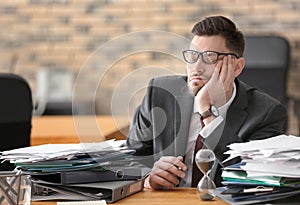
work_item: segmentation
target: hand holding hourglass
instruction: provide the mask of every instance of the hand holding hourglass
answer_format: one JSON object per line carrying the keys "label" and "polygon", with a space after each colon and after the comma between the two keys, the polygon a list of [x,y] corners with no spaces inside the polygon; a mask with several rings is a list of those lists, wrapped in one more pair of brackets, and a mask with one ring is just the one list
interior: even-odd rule
{"label": "hand holding hourglass", "polygon": [[213,181],[209,176],[209,174],[214,163],[215,159],[215,154],[209,149],[201,149],[196,153],[195,160],[195,161],[199,169],[204,175],[200,181],[199,182],[197,188],[197,196],[203,200],[209,200],[213,199],[213,196],[207,191],[210,189],[215,189],[216,187]]}

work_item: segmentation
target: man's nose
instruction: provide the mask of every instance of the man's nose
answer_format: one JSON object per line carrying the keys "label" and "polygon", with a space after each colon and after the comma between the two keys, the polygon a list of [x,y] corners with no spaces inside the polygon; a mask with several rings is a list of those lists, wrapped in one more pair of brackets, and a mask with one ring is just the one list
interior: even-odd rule
{"label": "man's nose", "polygon": [[202,73],[204,72],[204,63],[200,57],[195,63],[191,65],[194,71],[196,71]]}

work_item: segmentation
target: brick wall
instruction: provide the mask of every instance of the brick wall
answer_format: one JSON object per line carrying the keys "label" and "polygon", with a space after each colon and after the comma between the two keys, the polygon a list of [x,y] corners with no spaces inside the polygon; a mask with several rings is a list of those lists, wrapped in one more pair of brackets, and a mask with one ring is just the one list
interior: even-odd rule
{"label": "brick wall", "polygon": [[[0,72],[14,72],[22,75],[28,80],[34,92],[36,87],[36,76],[39,69],[44,68],[52,70],[57,69],[64,69],[71,70],[76,74],[80,73],[80,80],[77,89],[80,100],[87,101],[96,98],[95,108],[98,113],[111,113],[112,96],[124,95],[130,111],[135,107],[143,93],[145,87],[150,77],[162,74],[175,73],[185,73],[184,63],[178,58],[177,53],[170,55],[170,51],[183,49],[175,43],[182,37],[189,38],[192,25],[197,21],[207,15],[224,15],[233,19],[245,34],[277,34],[285,37],[289,40],[292,50],[292,57],[288,89],[289,95],[299,97],[300,77],[300,0],[222,0],[83,0],[11,0],[0,2]],[[157,37],[155,32],[145,33],[144,30],[153,30],[169,32]],[[138,38],[133,39],[129,36],[123,36],[133,32],[141,32]],[[151,45],[149,50],[143,50],[143,45]],[[132,92],[128,98],[126,91]],[[178,38],[174,38],[173,34],[178,34]],[[120,98],[112,98],[117,102]]]}

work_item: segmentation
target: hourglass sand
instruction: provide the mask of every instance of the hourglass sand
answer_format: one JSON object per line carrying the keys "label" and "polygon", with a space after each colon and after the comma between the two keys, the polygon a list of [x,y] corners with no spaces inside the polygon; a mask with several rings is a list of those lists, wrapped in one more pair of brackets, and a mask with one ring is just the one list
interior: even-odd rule
{"label": "hourglass sand", "polygon": [[215,184],[211,178],[210,179],[209,174],[214,163],[215,159],[215,155],[212,150],[206,149],[200,149],[197,153],[196,152],[195,161],[200,171],[202,172],[204,176],[202,178],[199,182],[197,188],[197,196],[201,199],[205,201],[210,200],[212,200],[214,196],[207,190],[211,189],[215,189],[216,188]]}

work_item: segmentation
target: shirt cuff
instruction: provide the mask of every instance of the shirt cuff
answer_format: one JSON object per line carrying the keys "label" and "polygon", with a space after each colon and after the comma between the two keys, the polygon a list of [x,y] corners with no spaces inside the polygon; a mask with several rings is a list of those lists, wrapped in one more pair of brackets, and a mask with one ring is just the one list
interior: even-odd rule
{"label": "shirt cuff", "polygon": [[204,138],[206,138],[219,126],[223,121],[224,120],[222,116],[221,115],[216,118],[206,126],[202,129],[200,131],[200,135]]}

